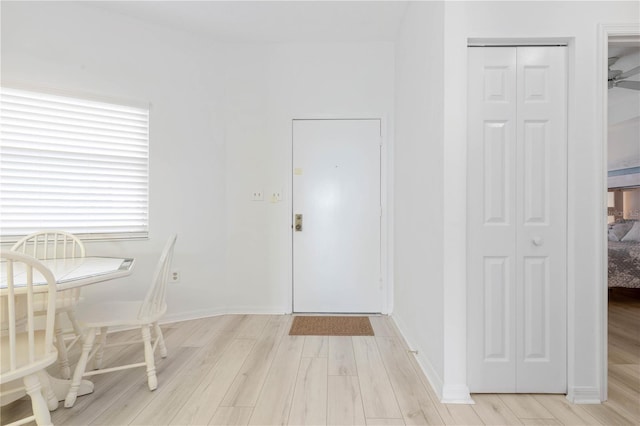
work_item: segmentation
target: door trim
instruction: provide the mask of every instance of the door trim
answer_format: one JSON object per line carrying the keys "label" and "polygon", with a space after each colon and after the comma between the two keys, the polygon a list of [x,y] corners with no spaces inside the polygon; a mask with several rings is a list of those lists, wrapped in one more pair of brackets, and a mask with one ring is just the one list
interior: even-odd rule
{"label": "door trim", "polygon": [[381,314],[388,315],[393,309],[393,208],[393,166],[392,162],[393,156],[392,135],[388,126],[388,114],[378,113],[346,114],[328,114],[324,113],[306,114],[301,113],[290,116],[289,121],[290,134],[288,163],[286,173],[286,194],[288,201],[286,224],[289,233],[287,265],[289,289],[288,298],[289,313],[293,313],[293,292],[294,288],[293,275],[293,186],[293,121],[298,120],[379,120],[380,124],[382,145],[380,155],[380,195],[382,211],[380,239],[380,262],[382,286]]}
{"label": "door trim", "polygon": [[[599,221],[600,235],[597,241],[596,249],[599,254],[596,269],[600,278],[600,291],[596,294],[597,313],[599,329],[596,333],[598,350],[597,354],[599,358],[597,363],[598,367],[597,376],[599,380],[599,401],[592,401],[598,403],[608,399],[608,391],[608,273],[607,212],[607,198],[608,184],[607,180],[608,160],[608,86],[607,81],[608,69],[607,62],[609,37],[622,36],[640,37],[640,24],[624,23],[622,24],[600,24],[598,29],[597,74],[597,88],[596,101],[598,122],[596,123],[600,135],[599,140],[602,160],[597,171],[599,186],[595,189],[597,202],[600,207]],[[585,399],[596,399],[592,396],[572,398],[581,402]]]}

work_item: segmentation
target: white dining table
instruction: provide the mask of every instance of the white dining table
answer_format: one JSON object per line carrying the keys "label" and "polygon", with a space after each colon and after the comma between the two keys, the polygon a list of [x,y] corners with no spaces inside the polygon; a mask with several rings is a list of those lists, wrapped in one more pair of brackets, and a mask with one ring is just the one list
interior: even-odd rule
{"label": "white dining table", "polygon": [[[100,257],[90,256],[89,257],[50,259],[40,260],[43,264],[49,268],[55,278],[57,291],[61,291],[98,283],[128,276],[132,273],[135,262],[134,258]],[[57,402],[65,399],[71,384],[71,380],[62,379],[49,375],[50,387],[56,399],[55,404],[51,398],[47,398],[50,410],[57,408]],[[46,282],[40,273],[34,271],[33,283],[35,293],[41,286],[42,292],[47,292]],[[19,286],[26,286],[26,272],[14,271],[15,292],[19,294]],[[83,379],[77,396],[85,395],[93,392],[94,387],[93,382]],[[0,296],[3,290],[7,288],[6,274],[2,274],[0,281]],[[4,268],[4,262],[0,263],[0,268]],[[23,276],[24,281],[20,282]]]}
{"label": "white dining table", "polygon": [[[135,262],[133,258],[98,257],[93,256],[89,257],[49,259],[40,260],[52,273],[56,281],[56,289],[60,291],[124,277],[131,274]],[[17,294],[20,287],[26,285],[26,272],[18,270],[14,272],[14,280]],[[35,286],[34,291],[38,292],[38,285],[42,285],[42,292],[47,292],[45,279],[35,270],[33,280]],[[6,274],[2,274],[0,281],[0,290],[7,287]],[[15,266],[25,268],[21,263]]]}

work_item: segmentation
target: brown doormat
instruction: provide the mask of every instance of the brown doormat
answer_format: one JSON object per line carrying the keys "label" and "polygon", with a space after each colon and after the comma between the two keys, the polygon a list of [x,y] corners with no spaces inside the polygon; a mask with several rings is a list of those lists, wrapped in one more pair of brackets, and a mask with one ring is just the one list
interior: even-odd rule
{"label": "brown doormat", "polygon": [[373,336],[374,332],[368,317],[338,316],[295,316],[290,330],[289,335],[308,335],[331,336]]}

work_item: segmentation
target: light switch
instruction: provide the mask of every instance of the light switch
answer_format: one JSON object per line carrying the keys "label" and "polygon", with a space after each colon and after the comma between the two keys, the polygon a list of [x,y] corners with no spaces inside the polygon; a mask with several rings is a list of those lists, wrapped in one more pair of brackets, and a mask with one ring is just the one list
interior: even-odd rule
{"label": "light switch", "polygon": [[270,199],[272,203],[276,203],[282,201],[282,195],[280,191],[275,191],[271,193],[271,195]]}

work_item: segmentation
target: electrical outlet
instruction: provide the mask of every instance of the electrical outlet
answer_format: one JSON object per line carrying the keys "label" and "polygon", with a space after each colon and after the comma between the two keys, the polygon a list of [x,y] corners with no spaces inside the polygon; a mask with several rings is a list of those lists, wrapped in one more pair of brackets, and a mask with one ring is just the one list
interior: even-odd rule
{"label": "electrical outlet", "polygon": [[181,275],[180,270],[172,270],[169,278],[171,283],[179,283],[181,278]]}
{"label": "electrical outlet", "polygon": [[261,191],[253,191],[252,196],[252,200],[255,201],[263,201],[264,197],[263,192]]}

